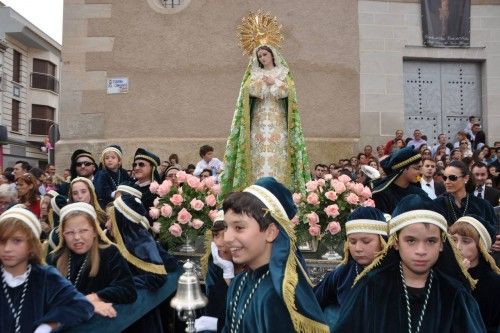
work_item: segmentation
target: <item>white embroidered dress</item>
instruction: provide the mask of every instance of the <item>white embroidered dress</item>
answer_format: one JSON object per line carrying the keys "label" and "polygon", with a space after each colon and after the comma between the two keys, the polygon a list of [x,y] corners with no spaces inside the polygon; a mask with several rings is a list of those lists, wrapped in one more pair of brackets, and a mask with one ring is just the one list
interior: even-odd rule
{"label": "white embroidered dress", "polygon": [[[288,142],[287,138],[288,134],[286,111],[282,99],[288,97],[288,90],[286,79],[288,72],[288,68],[276,66],[269,70],[254,67],[251,74],[251,80],[249,92],[250,95],[257,98],[251,112],[251,145],[252,167],[252,175],[254,180],[266,176],[270,176],[275,178],[280,182],[285,183],[286,179],[288,153],[287,146]],[[272,77],[275,81],[273,85],[269,86],[263,80],[264,75]]]}

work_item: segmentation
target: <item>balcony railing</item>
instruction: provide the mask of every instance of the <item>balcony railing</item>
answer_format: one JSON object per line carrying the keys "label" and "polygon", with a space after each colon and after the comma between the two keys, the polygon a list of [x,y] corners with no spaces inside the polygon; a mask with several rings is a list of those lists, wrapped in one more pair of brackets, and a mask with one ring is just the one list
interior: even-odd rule
{"label": "balcony railing", "polygon": [[30,76],[30,83],[32,88],[40,89],[49,90],[55,93],[59,93],[59,81],[53,76],[49,74],[44,73],[32,72]]}
{"label": "balcony railing", "polygon": [[53,120],[49,119],[36,118],[32,118],[30,119],[29,120],[29,133],[33,135],[48,135],[49,133],[50,126],[55,123]]}

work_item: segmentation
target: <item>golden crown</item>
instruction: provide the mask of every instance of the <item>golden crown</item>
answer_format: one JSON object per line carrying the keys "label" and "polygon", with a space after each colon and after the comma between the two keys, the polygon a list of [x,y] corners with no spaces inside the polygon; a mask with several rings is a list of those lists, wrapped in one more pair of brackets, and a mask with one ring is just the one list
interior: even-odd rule
{"label": "golden crown", "polygon": [[277,18],[270,15],[270,13],[264,13],[260,10],[255,13],[251,12],[246,16],[242,18],[242,24],[238,26],[237,31],[240,46],[246,55],[251,55],[254,49],[261,45],[267,45],[280,49],[283,38],[281,31],[282,27],[278,22]]}

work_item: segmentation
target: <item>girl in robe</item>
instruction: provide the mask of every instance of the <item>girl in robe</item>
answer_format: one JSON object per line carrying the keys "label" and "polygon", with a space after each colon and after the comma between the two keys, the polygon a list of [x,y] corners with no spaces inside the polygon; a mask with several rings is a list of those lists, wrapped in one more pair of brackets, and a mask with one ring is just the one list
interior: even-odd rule
{"label": "girl in robe", "polygon": [[360,207],[351,213],[346,224],[346,234],[347,238],[344,249],[345,257],[341,264],[333,271],[328,273],[319,284],[314,287],[314,291],[320,305],[324,311],[325,316],[331,328],[336,321],[341,307],[347,298],[351,290],[355,279],[363,270],[363,268],[372,263],[378,253],[382,250],[386,243],[387,237],[387,222],[382,212],[376,208],[368,207]]}
{"label": "girl in robe", "polygon": [[89,204],[93,207],[97,215],[98,222],[100,227],[103,228],[105,225],[107,218],[106,214],[102,208],[100,207],[93,182],[87,178],[83,177],[75,177],[71,182],[69,188],[69,203],[82,202]]}
{"label": "girl in robe", "polygon": [[26,209],[18,207],[14,207],[4,212],[0,217],[0,245],[1,281],[2,287],[0,291],[0,332],[6,333],[15,332],[44,333],[78,324],[87,320],[94,314],[93,307],[75,287],[63,277],[53,267],[42,264],[42,247],[39,240],[41,229],[39,222],[35,215]]}
{"label": "girl in robe", "polygon": [[473,278],[477,280],[476,288],[471,293],[478,303],[482,318],[488,332],[497,332],[500,327],[500,308],[497,303],[500,298],[500,270],[497,266],[494,260],[488,252],[491,247],[493,238],[495,240],[495,229],[487,222],[479,216],[472,215],[459,218],[450,228],[449,231],[459,250],[467,263],[468,271]]}
{"label": "girl in robe", "polygon": [[48,263],[54,266],[91,302],[97,314],[107,317],[116,317],[117,313],[112,304],[125,304],[135,302],[137,295],[131,273],[125,260],[117,249],[104,234],[97,221],[97,216],[93,206],[83,202],[79,202],[66,205],[61,209],[60,218],[59,236],[60,240],[58,247],[49,255]]}

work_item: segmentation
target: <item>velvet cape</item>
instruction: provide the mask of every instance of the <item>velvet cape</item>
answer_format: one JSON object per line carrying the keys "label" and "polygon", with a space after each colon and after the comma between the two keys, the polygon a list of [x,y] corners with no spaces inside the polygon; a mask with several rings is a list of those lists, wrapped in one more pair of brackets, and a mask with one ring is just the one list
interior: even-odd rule
{"label": "velvet cape", "polygon": [[418,186],[414,184],[409,184],[408,188],[403,188],[393,183],[392,183],[384,189],[378,192],[372,194],[372,198],[375,202],[375,207],[380,210],[384,213],[391,214],[398,203],[401,199],[408,195],[413,194],[417,194],[426,197],[427,193]]}
{"label": "velvet cape", "polygon": [[[73,285],[66,279],[54,268],[50,266],[32,264],[29,278],[28,285],[20,320],[22,333],[32,333],[41,323],[55,322],[60,323],[62,328],[73,326],[86,321],[91,318],[94,313],[94,309],[91,303],[87,301],[84,295],[77,291]],[[0,300],[0,332],[5,333],[9,333],[14,332],[14,320],[2,289]],[[19,304],[19,298],[22,291],[23,285],[13,288],[7,287],[11,291],[18,296],[13,299],[16,308]]]}
{"label": "velvet cape", "polygon": [[[128,263],[132,272],[136,285],[141,288],[145,288],[152,291],[159,289],[166,280],[167,271],[175,271],[177,268],[177,259],[166,252],[154,239],[150,232],[138,221],[131,221],[132,215],[143,218],[146,211],[143,205],[139,202],[137,198],[127,194],[123,194],[120,198],[116,199],[113,207],[108,210],[108,214],[112,225],[112,233],[118,248]],[[117,207],[130,211],[126,217]]]}
{"label": "velvet cape", "polygon": [[132,180],[126,171],[122,168],[118,169],[116,172],[109,170],[103,168],[103,169],[97,171],[94,177],[93,183],[94,183],[96,195],[101,208],[104,210],[109,202],[113,201],[112,193],[116,190],[118,185],[122,184],[124,182],[128,182]]}
{"label": "velvet cape", "polygon": [[499,304],[500,296],[500,275],[492,270],[486,261],[480,257],[479,264],[475,267],[469,269],[469,272],[473,278],[478,280],[476,287],[472,292],[472,296],[476,299],[485,325],[488,333],[500,332],[500,308]]}
{"label": "velvet cape", "polygon": [[[337,323],[334,328],[333,332],[408,332],[407,312],[398,263],[394,262],[392,265],[371,271],[356,285],[342,309]],[[434,278],[427,307],[420,332],[465,332],[485,332],[478,305],[465,286],[460,282],[438,270],[434,270]],[[415,330],[417,320],[412,320],[413,328]],[[418,307],[418,314],[422,307]]]}
{"label": "velvet cape", "polygon": [[[86,295],[91,293],[95,293],[104,301],[112,303],[121,304],[131,303],[135,301],[137,296],[136,290],[129,267],[118,250],[114,245],[110,245],[104,248],[99,248],[100,262],[98,274],[94,277],[89,277],[90,265],[87,266],[82,272],[76,287],[80,292]],[[72,253],[71,268],[71,281],[75,282],[78,271],[83,263],[86,255],[79,255]],[[60,252],[50,253],[48,263],[56,267]]]}
{"label": "velvet cape", "polygon": [[[433,200],[443,211],[443,215],[446,219],[449,226],[455,223],[455,215],[457,219],[465,215],[469,215],[473,214],[479,216],[485,220],[495,228],[498,222],[494,209],[488,201],[477,197],[472,194],[467,194],[469,202],[467,206],[467,211],[465,211],[466,202],[466,198],[462,199],[460,209],[456,205],[454,199],[451,194],[446,194]],[[455,212],[453,216],[453,208]],[[450,203],[450,197],[451,199],[451,206]]]}
{"label": "velvet cape", "polygon": [[217,327],[217,332],[221,332],[225,322],[226,304],[228,289],[228,285],[223,276],[223,270],[214,264],[213,261],[212,254],[209,255],[207,273],[205,280],[205,293],[208,299],[208,303],[205,309],[205,315],[208,316],[218,318]]}

